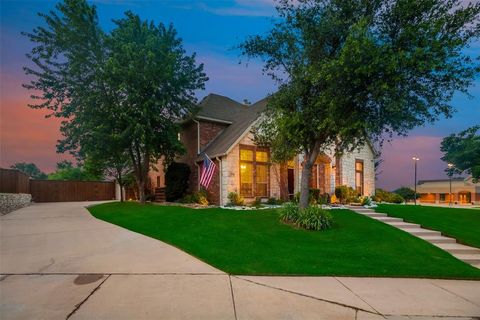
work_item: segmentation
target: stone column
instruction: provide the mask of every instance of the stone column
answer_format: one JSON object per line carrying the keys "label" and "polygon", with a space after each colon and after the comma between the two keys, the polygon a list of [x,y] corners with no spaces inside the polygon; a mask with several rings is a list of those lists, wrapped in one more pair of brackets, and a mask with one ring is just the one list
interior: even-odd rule
{"label": "stone column", "polygon": [[341,162],[341,158],[342,157],[338,156],[336,157],[335,158],[335,186],[341,186],[342,184],[342,173]]}

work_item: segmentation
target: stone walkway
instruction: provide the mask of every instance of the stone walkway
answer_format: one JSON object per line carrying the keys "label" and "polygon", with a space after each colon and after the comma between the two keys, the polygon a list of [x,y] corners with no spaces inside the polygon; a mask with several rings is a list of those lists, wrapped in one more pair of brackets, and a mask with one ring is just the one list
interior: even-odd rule
{"label": "stone walkway", "polygon": [[480,315],[480,281],[468,281],[417,279],[326,277],[258,277],[229,275],[167,244],[93,218],[84,207],[85,203],[34,204],[0,218],[0,319],[252,319],[423,319],[478,319]]}
{"label": "stone walkway", "polygon": [[424,228],[421,225],[407,222],[400,218],[389,217],[387,214],[374,212],[374,210],[362,207],[349,206],[348,209],[390,225],[431,243],[436,246],[448,252],[457,258],[480,269],[480,249],[464,245],[457,243],[456,239],[442,235],[441,232],[436,231]]}

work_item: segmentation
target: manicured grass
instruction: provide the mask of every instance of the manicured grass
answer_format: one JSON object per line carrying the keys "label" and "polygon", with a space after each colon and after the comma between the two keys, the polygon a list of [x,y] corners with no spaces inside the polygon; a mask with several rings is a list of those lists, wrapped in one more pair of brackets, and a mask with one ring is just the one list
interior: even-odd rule
{"label": "manicured grass", "polygon": [[148,205],[141,206],[135,203],[108,203],[89,208],[90,212],[96,217],[173,245],[226,272],[233,274],[266,275],[317,275],[362,276],[426,277],[439,278],[469,278],[480,279],[480,271],[454,258],[447,253],[424,241],[375,220],[347,210],[332,211],[336,222],[335,228],[325,231],[308,231],[298,229],[280,222],[277,210],[238,211],[218,209],[191,209],[183,207]]}
{"label": "manicured grass", "polygon": [[455,238],[460,242],[469,245],[480,248],[480,210],[473,209],[451,208],[443,207],[403,205],[381,204],[376,209],[376,211],[386,213],[390,216],[395,217],[402,218],[406,221],[419,224],[427,228],[439,231],[448,236]]}

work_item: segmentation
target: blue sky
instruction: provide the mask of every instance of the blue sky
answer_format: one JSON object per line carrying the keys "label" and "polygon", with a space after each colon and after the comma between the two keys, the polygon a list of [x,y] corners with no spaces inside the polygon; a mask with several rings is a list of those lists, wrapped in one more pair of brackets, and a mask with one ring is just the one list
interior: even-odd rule
{"label": "blue sky", "polygon": [[[111,20],[122,17],[124,11],[129,10],[139,14],[141,18],[166,23],[173,23],[184,43],[188,53],[197,52],[198,61],[204,63],[206,72],[210,79],[204,92],[199,93],[199,98],[211,92],[225,95],[240,101],[247,99],[253,102],[262,98],[275,90],[274,82],[261,73],[262,61],[251,61],[239,64],[241,59],[235,46],[249,35],[261,34],[267,31],[271,24],[271,18],[275,13],[273,2],[269,0],[191,1],[126,1],[101,0],[92,2],[97,6],[101,25],[107,30],[113,27]],[[0,165],[6,166],[19,161],[34,161],[45,171],[53,170],[55,162],[66,157],[55,153],[55,142],[59,138],[58,121],[44,119],[42,111],[30,110],[26,107],[28,93],[20,87],[24,77],[21,69],[27,62],[24,54],[29,51],[30,45],[26,39],[20,35],[20,31],[28,31],[43,22],[35,13],[53,9],[55,2],[51,1],[1,1],[1,49],[0,53],[2,118],[1,122],[2,152],[0,159]],[[410,160],[413,154],[420,157],[419,174],[420,179],[439,178],[444,176],[443,169],[445,165],[440,160],[439,144],[443,136],[463,130],[470,126],[480,123],[480,86],[478,81],[470,91],[474,98],[469,99],[463,95],[457,95],[452,104],[459,110],[452,119],[443,119],[435,124],[415,129],[408,138],[395,138],[392,144],[385,145],[383,154],[384,162],[378,185],[390,189],[403,185],[412,184],[413,167]],[[480,43],[475,43],[467,52],[473,56],[480,56]],[[19,131],[30,132],[34,130],[37,134],[20,136]],[[15,122],[6,121],[7,118],[15,117]]]}

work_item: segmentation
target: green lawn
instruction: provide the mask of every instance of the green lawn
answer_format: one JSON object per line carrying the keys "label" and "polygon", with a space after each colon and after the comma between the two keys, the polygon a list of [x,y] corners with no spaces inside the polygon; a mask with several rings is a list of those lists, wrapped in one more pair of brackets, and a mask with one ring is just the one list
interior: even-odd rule
{"label": "green lawn", "polygon": [[325,275],[348,276],[382,276],[448,278],[469,278],[480,279],[480,271],[454,258],[450,255],[426,242],[375,220],[347,210],[332,211],[337,225],[329,231],[309,231],[296,229],[279,221],[277,210],[240,211],[226,210],[217,208],[196,210],[183,207],[150,205],[142,205],[131,203],[111,203],[90,207],[90,211],[95,217],[163,241],[175,246],[224,271],[233,274],[266,275]]}
{"label": "green lawn", "polygon": [[390,216],[395,217],[402,218],[406,221],[419,224],[427,228],[440,231],[445,235],[453,237],[462,243],[480,248],[480,210],[472,209],[452,208],[442,207],[405,205],[381,204],[376,209],[376,211],[386,213]]}

